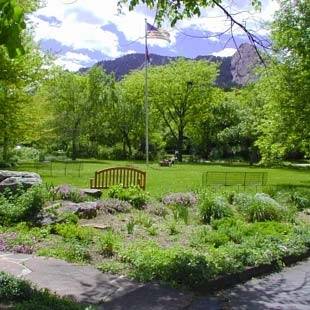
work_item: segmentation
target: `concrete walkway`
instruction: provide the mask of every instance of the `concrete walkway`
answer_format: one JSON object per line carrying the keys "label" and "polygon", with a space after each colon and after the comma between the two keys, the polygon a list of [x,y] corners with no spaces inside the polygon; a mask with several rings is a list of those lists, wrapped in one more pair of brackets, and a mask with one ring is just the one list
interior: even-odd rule
{"label": "concrete walkway", "polygon": [[196,297],[190,293],[184,293],[174,289],[153,284],[141,284],[121,276],[116,276],[105,274],[90,266],[85,266],[70,264],[59,259],[37,257],[29,255],[0,253],[0,271],[4,271],[29,280],[41,288],[47,288],[61,296],[68,296],[80,302],[99,304],[98,309],[107,310],[141,310],[145,309],[156,310],[166,309],[171,310],[185,309],[189,310],[252,309],[282,309],[297,310],[310,309],[310,259],[300,263],[290,268],[286,268],[279,273],[273,274],[260,279],[254,279],[246,283],[218,293],[214,296]]}

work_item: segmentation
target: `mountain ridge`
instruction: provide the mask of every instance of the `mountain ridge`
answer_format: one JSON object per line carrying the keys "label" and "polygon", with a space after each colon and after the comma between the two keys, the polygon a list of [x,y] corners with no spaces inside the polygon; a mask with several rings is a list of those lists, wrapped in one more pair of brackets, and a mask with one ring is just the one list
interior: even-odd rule
{"label": "mountain ridge", "polygon": [[[248,81],[251,81],[252,71],[253,66],[257,65],[257,58],[253,52],[253,46],[245,43],[240,46],[238,51],[233,56],[227,57],[223,57],[211,55],[201,55],[194,58],[189,58],[178,56],[166,56],[155,54],[150,54],[149,56],[151,65],[164,65],[176,59],[181,58],[196,60],[206,60],[211,62],[215,62],[219,64],[219,74],[215,82],[216,85],[222,88],[227,89],[233,87],[246,85]],[[141,53],[133,53],[131,54],[127,54],[113,60],[106,60],[97,62],[94,66],[98,66],[104,69],[109,74],[114,73],[117,80],[119,80],[131,71],[143,68],[145,61],[145,55]],[[90,68],[81,68],[79,72],[85,72]],[[242,74],[242,78],[240,78],[240,71]]]}

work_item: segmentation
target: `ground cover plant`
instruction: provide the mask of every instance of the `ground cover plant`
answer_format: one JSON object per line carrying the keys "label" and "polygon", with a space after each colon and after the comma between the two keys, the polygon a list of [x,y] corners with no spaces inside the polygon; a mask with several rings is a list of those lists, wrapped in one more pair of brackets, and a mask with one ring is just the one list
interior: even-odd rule
{"label": "ground cover plant", "polygon": [[49,310],[47,309],[60,310],[73,310],[94,309],[96,308],[79,305],[70,300],[65,298],[61,298],[51,293],[46,290],[39,290],[32,286],[29,282],[19,279],[15,278],[12,276],[2,272],[0,272],[0,307],[6,305],[8,306],[8,309],[21,310],[34,309]]}
{"label": "ground cover plant", "polygon": [[[0,249],[10,251],[56,257],[72,262],[91,264],[103,271],[126,275],[141,281],[150,281],[155,280],[165,282],[175,286],[196,289],[202,287],[211,280],[224,275],[237,273],[249,267],[259,266],[263,264],[276,264],[281,267],[284,258],[291,255],[296,256],[306,253],[310,246],[310,223],[300,219],[300,214],[306,215],[307,208],[300,207],[300,201],[306,201],[309,193],[306,189],[282,189],[271,193],[239,192],[227,188],[221,189],[201,189],[200,191],[171,193],[158,198],[148,196],[148,200],[141,209],[134,206],[128,201],[137,196],[137,189],[126,189],[126,195],[115,198],[101,197],[98,212],[91,218],[79,218],[80,214],[69,213],[65,216],[57,214],[62,220],[48,225],[38,226],[26,216],[23,223],[11,223],[3,222],[0,228]],[[20,196],[10,200],[13,204],[19,201]],[[48,208],[47,197],[43,209]],[[34,189],[25,193],[33,193]]]}

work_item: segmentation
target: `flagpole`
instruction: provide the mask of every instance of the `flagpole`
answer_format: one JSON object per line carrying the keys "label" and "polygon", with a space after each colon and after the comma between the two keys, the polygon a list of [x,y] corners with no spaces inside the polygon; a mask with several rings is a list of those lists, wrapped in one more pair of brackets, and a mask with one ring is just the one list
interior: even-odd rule
{"label": "flagpole", "polygon": [[146,160],[146,164],[148,168],[149,162],[149,127],[148,129],[149,125],[148,104],[148,57],[147,52],[148,54],[147,45],[147,18],[145,18],[145,77],[144,94],[144,98],[145,118],[145,142]]}

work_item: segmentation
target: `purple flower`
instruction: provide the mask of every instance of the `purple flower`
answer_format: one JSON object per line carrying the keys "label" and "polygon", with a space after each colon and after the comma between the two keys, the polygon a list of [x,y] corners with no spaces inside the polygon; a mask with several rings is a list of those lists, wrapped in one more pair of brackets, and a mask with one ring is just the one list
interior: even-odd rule
{"label": "purple flower", "polygon": [[162,199],[163,204],[168,205],[175,205],[177,204],[187,206],[189,207],[194,205],[197,204],[198,200],[197,196],[194,193],[190,192],[186,192],[188,193],[173,193],[169,194]]}
{"label": "purple flower", "polygon": [[0,240],[0,251],[6,251],[6,244],[4,240]]}
{"label": "purple flower", "polygon": [[26,245],[18,245],[14,247],[13,247],[12,251],[16,253],[27,254],[31,254],[33,253],[33,249],[30,247]]}

